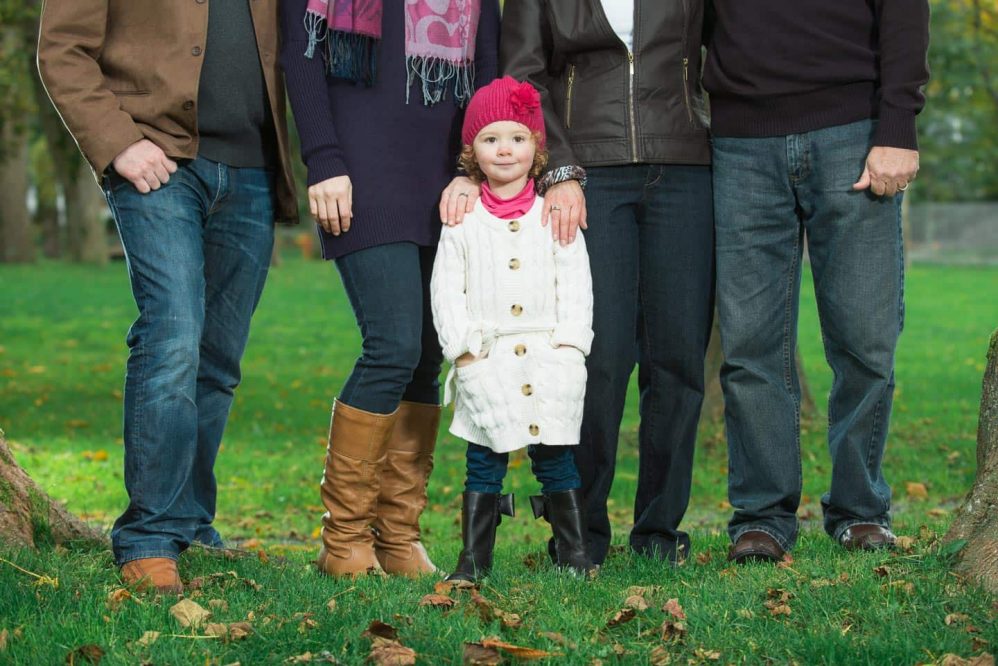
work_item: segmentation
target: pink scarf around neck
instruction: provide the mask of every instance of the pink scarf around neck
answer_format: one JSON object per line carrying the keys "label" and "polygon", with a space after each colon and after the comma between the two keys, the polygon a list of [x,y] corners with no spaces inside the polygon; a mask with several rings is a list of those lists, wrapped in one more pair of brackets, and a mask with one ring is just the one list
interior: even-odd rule
{"label": "pink scarf around neck", "polygon": [[528,179],[526,185],[519,193],[508,199],[501,198],[492,191],[487,181],[481,184],[481,201],[487,212],[501,219],[510,219],[522,216],[531,209],[536,198],[535,183],[533,179]]}
{"label": "pink scarf around neck", "polygon": [[[475,45],[480,12],[480,0],[392,0],[405,2],[405,52],[408,72],[406,98],[409,102],[409,90],[415,78],[420,80],[424,104],[431,105],[443,99],[451,83],[455,100],[462,107],[473,94]],[[304,20],[309,39],[305,55],[312,59],[317,44],[325,39],[327,65],[332,76],[372,84],[376,77],[375,43],[380,40],[383,9],[383,0],[308,0]]]}

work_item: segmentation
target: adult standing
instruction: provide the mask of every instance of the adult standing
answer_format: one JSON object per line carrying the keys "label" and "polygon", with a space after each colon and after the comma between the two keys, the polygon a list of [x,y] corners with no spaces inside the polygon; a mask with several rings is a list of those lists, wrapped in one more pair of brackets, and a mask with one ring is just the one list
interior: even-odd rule
{"label": "adult standing", "polygon": [[689,500],[696,429],[704,392],[703,360],[711,326],[713,282],[713,239],[710,154],[699,83],[703,3],[699,1],[506,0],[500,58],[503,73],[529,81],[541,92],[551,159],[541,186],[545,189],[544,216],[561,242],[572,242],[579,227],[584,228],[593,278],[595,339],[587,363],[589,376],[577,461],[587,502],[590,556],[596,565],[605,561],[611,538],[607,501],[613,479],[620,426],[627,389],[640,341],[640,388],[639,475],[630,545],[638,553],[676,561],[689,551],[689,537],[678,529]]}
{"label": "adult standing", "polygon": [[892,404],[895,348],[903,323],[902,195],[918,169],[915,117],[925,101],[919,89],[927,82],[928,4],[925,0],[803,0],[790,11],[779,1],[714,0],[716,13],[703,82],[711,94],[714,146],[719,321],[725,362],[721,371],[729,449],[729,497],[735,511],[729,525],[732,561],[777,560],[795,543],[801,487],[799,439],[800,388],[794,363],[802,244],[807,239],[826,357],[835,374],[828,407],[832,485],[822,498],[825,530],[849,550],[890,547],[890,490],[881,470]]}
{"label": "adult standing", "polygon": [[125,484],[130,503],[112,529],[113,551],[125,582],[153,586],[164,593],[183,591],[175,560],[192,542],[219,547],[223,542],[212,524],[216,508],[216,484],[213,468],[236,386],[252,314],[260,298],[271,257],[275,219],[296,221],[297,216],[284,119],[284,92],[277,63],[277,0],[213,0],[209,3],[113,2],[106,0],[48,0],[43,8],[38,54],[40,73],[52,100],[101,183],[121,237],[139,315],[128,334],[129,355],[124,397]]}
{"label": "adult standing", "polygon": [[352,575],[374,570],[413,576],[436,571],[420,541],[419,517],[426,503],[426,490],[440,418],[438,378],[442,356],[432,318],[428,286],[441,226],[436,207],[446,186],[450,205],[467,211],[479,190],[467,177],[454,179],[464,105],[476,87],[496,77],[499,9],[497,0],[383,2],[379,0],[285,0],[282,4],[282,61],[308,174],[310,208],[319,223],[323,256],[336,264],[363,337],[363,351],[334,404],[321,495],[325,507],[318,567],[329,576]]}

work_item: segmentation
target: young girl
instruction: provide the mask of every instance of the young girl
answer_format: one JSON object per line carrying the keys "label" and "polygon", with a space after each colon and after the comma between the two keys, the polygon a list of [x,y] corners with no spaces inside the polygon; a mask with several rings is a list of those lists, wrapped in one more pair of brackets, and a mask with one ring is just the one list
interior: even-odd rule
{"label": "young girl", "polygon": [[529,498],[536,517],[543,517],[552,525],[555,564],[582,574],[593,569],[584,543],[586,531],[580,480],[570,446],[578,443],[586,379],[585,358],[593,339],[591,278],[585,244],[580,234],[572,245],[559,245],[541,223],[542,198],[535,194],[534,179],[546,166],[545,132],[539,94],[531,85],[504,76],[477,91],[468,106],[463,124],[461,166],[481,184],[481,198],[462,225],[443,228],[431,280],[432,312],[445,359],[453,363],[445,388],[445,403],[456,400],[455,415],[449,432],[468,440],[467,469],[462,518],[463,549],[450,581],[476,582],[490,571],[500,513],[513,516],[512,496],[500,494],[510,452],[526,446],[544,495]]}

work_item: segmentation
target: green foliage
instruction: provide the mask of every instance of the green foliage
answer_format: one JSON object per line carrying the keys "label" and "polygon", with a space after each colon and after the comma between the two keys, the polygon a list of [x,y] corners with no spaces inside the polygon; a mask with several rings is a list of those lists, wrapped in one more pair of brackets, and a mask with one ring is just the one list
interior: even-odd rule
{"label": "green foliage", "polygon": [[998,16],[993,3],[976,3],[969,0],[932,0],[932,17],[930,55],[931,79],[927,89],[928,103],[919,120],[921,156],[921,171],[917,187],[912,191],[921,201],[965,201],[998,199],[998,171],[994,167],[994,157],[998,152],[998,80],[992,78],[989,90],[986,67],[995,69],[998,57]]}
{"label": "green foliage", "polygon": [[[39,9],[37,3],[20,0],[0,0],[0,69],[0,127],[4,128],[3,136],[6,143],[21,136],[31,127],[36,109],[32,89],[34,84],[32,70],[34,66],[36,20]],[[0,160],[11,147],[0,142]]]}

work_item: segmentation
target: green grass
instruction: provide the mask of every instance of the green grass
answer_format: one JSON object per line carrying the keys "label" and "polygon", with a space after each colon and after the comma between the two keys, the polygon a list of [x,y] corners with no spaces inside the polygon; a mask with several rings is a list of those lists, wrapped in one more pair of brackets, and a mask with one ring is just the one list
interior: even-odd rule
{"label": "green grass", "polygon": [[[805,423],[802,441],[805,498],[801,510],[805,528],[790,567],[726,567],[726,454],[720,425],[703,425],[687,527],[692,531],[694,558],[676,570],[616,551],[595,582],[587,584],[533,564],[547,534],[526,512],[501,526],[496,570],[482,593],[503,610],[523,616],[519,629],[482,618],[466,595],[448,612],[417,605],[433,581],[380,580],[336,581],[316,577],[310,567],[319,515],[318,491],[330,404],[360,348],[353,317],[331,265],[291,260],[273,271],[254,326],[239,390],[217,469],[220,487],[218,527],[227,540],[265,551],[269,559],[226,560],[195,551],[181,557],[184,580],[230,570],[261,585],[258,591],[236,578],[213,582],[190,595],[201,604],[224,599],[228,608],[214,608],[213,622],[236,622],[253,613],[254,636],[229,643],[178,626],[167,611],[173,600],[146,597],[111,611],[105,600],[120,585],[108,551],[92,547],[3,552],[2,558],[24,569],[60,580],[56,589],[0,561],[0,632],[9,631],[0,663],[65,663],[67,653],[84,644],[98,644],[106,653],[102,663],[278,663],[291,656],[327,650],[343,663],[362,663],[371,645],[360,633],[376,618],[392,624],[424,663],[460,663],[463,643],[488,636],[564,654],[553,662],[647,663],[666,615],[659,609],[668,598],[678,598],[688,614],[685,640],[666,645],[674,663],[709,661],[710,651],[719,651],[721,663],[928,663],[949,652],[965,656],[998,649],[997,601],[954,577],[937,543],[974,476],[977,408],[987,340],[998,319],[998,269],[914,266],[908,273],[906,327],[899,350],[895,411],[885,467],[895,491],[895,529],[915,539],[911,550],[894,554],[845,554],[821,532],[819,498],[828,483],[823,401],[832,380],[823,359],[809,283],[804,288],[800,346],[819,414]],[[0,267],[0,421],[18,460],[48,492],[91,521],[107,528],[124,505],[120,424],[125,330],[135,314],[122,265],[98,269],[47,263],[32,267]],[[459,495],[463,478],[463,445],[447,434],[441,438],[424,521],[425,541],[438,566],[451,567],[459,548]],[[636,479],[636,398],[632,393],[625,416],[618,469],[611,505],[618,545],[625,542]],[[634,584],[662,586],[650,595],[651,607],[617,628],[606,627]],[[521,457],[515,457],[507,485],[522,498],[538,489]],[[791,615],[772,615],[765,606],[768,588],[789,591]],[[926,484],[927,500],[907,495],[907,483]],[[135,642],[149,629],[163,634],[149,647]],[[559,632],[576,647],[561,646],[540,632]],[[943,620],[952,612],[968,616],[947,625]],[[333,612],[325,604],[336,594]]]}

